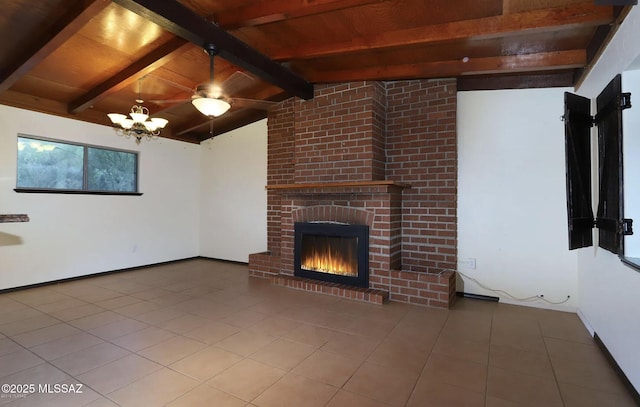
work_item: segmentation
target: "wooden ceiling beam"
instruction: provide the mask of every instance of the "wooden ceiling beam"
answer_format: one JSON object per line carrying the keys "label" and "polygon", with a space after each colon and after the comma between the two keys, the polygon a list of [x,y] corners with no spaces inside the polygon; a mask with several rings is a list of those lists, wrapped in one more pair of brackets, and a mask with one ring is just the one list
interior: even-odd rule
{"label": "wooden ceiling beam", "polygon": [[316,83],[330,83],[369,80],[391,80],[461,76],[470,75],[493,74],[553,70],[580,68],[586,66],[586,53],[584,49],[560,51],[531,54],[478,58],[471,58],[467,61],[461,60],[454,60],[402,65],[394,65],[346,70],[310,72],[307,76]]}
{"label": "wooden ceiling beam", "polygon": [[599,27],[586,49],[588,63],[586,67],[577,74],[575,85],[576,89],[580,87],[592,69],[619,28],[634,5],[628,5],[623,7],[619,6],[614,7],[615,22],[606,27]]}
{"label": "wooden ceiling beam", "polygon": [[313,99],[313,85],[298,75],[233,36],[215,24],[206,20],[182,4],[174,0],[114,0],[114,2],[131,11],[144,17],[168,31],[197,45],[203,47],[207,44],[213,44],[218,48],[220,56],[235,65],[246,70],[262,79],[279,87],[293,95],[305,99]]}
{"label": "wooden ceiling beam", "polygon": [[84,0],[75,2],[67,12],[53,24],[50,29],[32,44],[24,47],[22,54],[14,57],[9,65],[0,70],[0,92],[5,91],[15,84],[22,76],[26,74],[38,64],[57,49],[88,22],[97,15],[112,2],[108,0]]}
{"label": "wooden ceiling beam", "polygon": [[448,41],[463,40],[479,40],[500,37],[510,34],[555,32],[561,29],[570,29],[579,26],[597,26],[611,23],[614,19],[613,7],[595,6],[590,2],[586,2],[568,6],[522,12],[498,16],[467,20],[381,33],[375,36],[354,38],[340,43],[324,43],[283,50],[270,56],[275,60],[284,61],[295,59],[310,59],[378,49],[419,45]]}
{"label": "wooden ceiling beam", "polygon": [[95,87],[68,104],[68,109],[69,113],[76,114],[90,107],[97,101],[116,91],[125,87],[167,63],[181,54],[180,50],[186,50],[187,41],[179,37],[174,37],[166,43],[144,56],[113,76],[107,79]]}
{"label": "wooden ceiling beam", "polygon": [[464,76],[458,78],[457,85],[457,91],[463,91],[509,89],[522,89],[539,88],[562,87],[572,87],[574,83],[575,70],[567,70],[565,71],[539,72],[532,72],[521,74],[484,75]]}
{"label": "wooden ceiling beam", "polygon": [[226,10],[214,16],[214,20],[222,27],[230,30],[250,26],[256,26],[280,21],[288,19],[308,16],[377,3],[380,3],[389,0],[318,0],[312,1],[290,0],[273,0],[258,2],[232,9]]}

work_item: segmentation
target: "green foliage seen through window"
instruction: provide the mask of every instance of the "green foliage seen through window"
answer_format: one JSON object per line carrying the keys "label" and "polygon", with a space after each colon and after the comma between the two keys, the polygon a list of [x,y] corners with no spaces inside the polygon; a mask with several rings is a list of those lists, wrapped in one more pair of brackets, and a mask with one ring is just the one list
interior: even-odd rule
{"label": "green foliage seen through window", "polygon": [[137,192],[137,153],[83,145],[18,136],[18,155],[17,188],[39,189],[69,191],[116,192]]}

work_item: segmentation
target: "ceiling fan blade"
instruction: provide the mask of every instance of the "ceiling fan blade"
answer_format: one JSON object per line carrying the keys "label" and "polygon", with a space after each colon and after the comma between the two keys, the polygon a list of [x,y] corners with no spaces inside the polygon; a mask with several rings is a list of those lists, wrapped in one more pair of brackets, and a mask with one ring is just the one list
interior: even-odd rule
{"label": "ceiling fan blade", "polygon": [[278,103],[278,102],[269,101],[265,100],[249,99],[243,98],[232,98],[232,105],[239,107],[241,107],[262,110],[268,110],[272,107]]}
{"label": "ceiling fan blade", "polygon": [[183,98],[181,99],[174,99],[154,100],[150,100],[147,102],[158,104],[172,104],[183,103],[189,101],[191,101],[191,98]]}
{"label": "ceiling fan blade", "polygon": [[252,86],[257,80],[255,77],[242,71],[236,71],[225,79],[220,86],[224,96],[231,97],[243,90],[248,88]]}
{"label": "ceiling fan blade", "polygon": [[152,78],[166,83],[176,88],[183,90],[183,91],[192,93],[193,92],[193,88],[188,87],[178,83],[169,79],[163,78],[163,77],[151,74],[146,75]]}

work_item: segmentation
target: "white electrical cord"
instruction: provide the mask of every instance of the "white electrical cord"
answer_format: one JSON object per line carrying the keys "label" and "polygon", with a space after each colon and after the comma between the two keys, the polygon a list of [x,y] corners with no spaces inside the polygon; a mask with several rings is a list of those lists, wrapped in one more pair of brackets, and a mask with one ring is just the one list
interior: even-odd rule
{"label": "white electrical cord", "polygon": [[559,305],[567,302],[570,298],[570,295],[564,300],[559,302],[555,302],[548,300],[542,296],[533,296],[521,298],[514,296],[507,292],[503,290],[495,289],[488,287],[483,284],[476,279],[467,275],[460,271],[456,272],[461,275],[467,279],[475,283],[482,288],[486,290],[505,295],[511,299],[518,301],[525,302],[531,302],[541,300],[550,304],[555,305]]}

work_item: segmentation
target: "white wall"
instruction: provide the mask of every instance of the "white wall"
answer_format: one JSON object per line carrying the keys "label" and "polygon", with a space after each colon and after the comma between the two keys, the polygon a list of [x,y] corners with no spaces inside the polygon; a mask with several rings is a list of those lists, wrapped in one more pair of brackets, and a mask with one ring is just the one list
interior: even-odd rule
{"label": "white wall", "polygon": [[[0,289],[20,286],[107,271],[197,256],[199,252],[198,231],[200,146],[163,139],[142,142],[138,147],[133,140],[118,137],[111,128],[0,105],[0,213],[27,213],[31,220],[27,223],[0,223]],[[77,195],[17,193],[13,191],[16,185],[17,133],[131,150],[140,151],[140,196]]]}
{"label": "white wall", "polygon": [[[565,186],[564,131],[560,117],[563,113],[563,94],[567,89],[513,90],[458,92],[458,270],[495,291],[488,290],[464,276],[458,286],[459,291],[500,297],[501,301],[556,309],[575,310],[577,290],[577,254],[568,250]],[[552,302],[568,301],[558,306],[540,300],[520,301],[508,296],[504,292],[521,299],[540,295]],[[469,258],[476,258],[476,269],[471,269],[464,262]]]}
{"label": "white wall", "polygon": [[267,126],[266,119],[219,136],[202,143],[201,148],[201,157],[202,167],[201,171],[200,256],[237,261],[248,262],[248,254],[266,250],[267,195],[265,190],[267,171]]}
{"label": "white wall", "polygon": [[640,306],[640,273],[621,263],[617,256],[599,248],[580,249],[579,264],[579,287],[580,293],[579,314],[592,330],[596,332],[627,376],[636,389],[640,391],[640,351],[638,347],[640,340],[640,321],[638,313]]}

